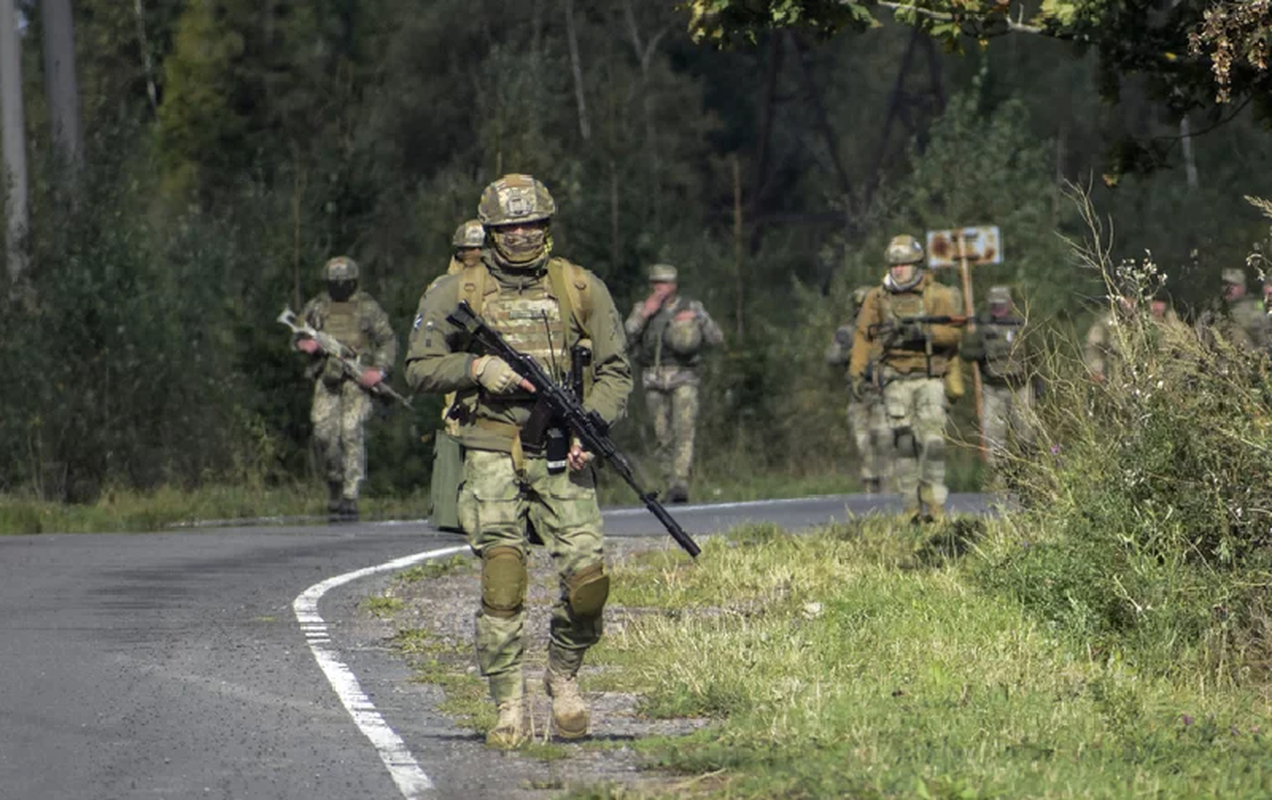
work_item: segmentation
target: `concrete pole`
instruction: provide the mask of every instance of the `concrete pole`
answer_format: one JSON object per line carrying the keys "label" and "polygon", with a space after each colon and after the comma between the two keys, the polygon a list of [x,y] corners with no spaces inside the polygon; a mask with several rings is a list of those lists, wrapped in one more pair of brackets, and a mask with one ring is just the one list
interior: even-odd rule
{"label": "concrete pole", "polygon": [[18,17],[14,0],[0,0],[0,136],[2,140],[4,189],[6,225],[5,246],[5,263],[12,291],[26,270],[27,262],[24,242],[28,224],[28,180],[25,147],[25,135],[22,92],[20,40],[17,27]]}
{"label": "concrete pole", "polygon": [[41,0],[40,9],[43,32],[43,58],[45,74],[45,86],[55,141],[61,162],[75,170],[82,165],[83,145],[80,117],[80,103],[76,67],[73,16],[69,0]]}

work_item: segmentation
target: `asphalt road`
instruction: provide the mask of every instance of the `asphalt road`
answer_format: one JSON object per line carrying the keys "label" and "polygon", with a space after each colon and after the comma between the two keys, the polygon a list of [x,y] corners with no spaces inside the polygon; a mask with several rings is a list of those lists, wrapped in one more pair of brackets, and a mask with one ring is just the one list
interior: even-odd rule
{"label": "asphalt road", "polygon": [[[499,797],[498,782],[479,777],[491,770],[489,754],[476,738],[430,711],[441,694],[435,688],[410,684],[401,660],[353,635],[357,603],[373,589],[371,582],[436,552],[463,551],[461,540],[416,522],[347,525],[226,527],[146,534],[48,534],[0,538],[0,798],[7,800],[145,798],[304,798]],[[747,521],[771,521],[793,530],[857,514],[900,508],[895,497],[842,496],[793,500],[676,507],[672,513],[696,536],[721,531]],[[643,508],[607,511],[607,536],[665,535]],[[951,498],[957,510],[984,511],[985,498],[969,495]]]}

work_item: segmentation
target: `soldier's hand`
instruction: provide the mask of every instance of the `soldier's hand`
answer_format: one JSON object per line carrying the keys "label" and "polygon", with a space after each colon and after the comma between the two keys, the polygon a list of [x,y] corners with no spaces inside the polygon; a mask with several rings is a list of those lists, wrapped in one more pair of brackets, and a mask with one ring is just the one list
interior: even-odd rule
{"label": "soldier's hand", "polygon": [[321,346],[315,339],[309,338],[302,338],[297,340],[295,345],[297,349],[312,355],[316,354],[322,350]]}
{"label": "soldier's hand", "polygon": [[374,368],[370,368],[363,371],[359,377],[359,383],[364,387],[369,389],[372,388],[383,380],[383,373],[378,369]]}
{"label": "soldier's hand", "polygon": [[571,447],[567,456],[567,461],[569,468],[573,471],[579,471],[595,458],[593,454],[583,449],[582,443],[576,438],[572,440]]}
{"label": "soldier's hand", "polygon": [[652,316],[658,312],[663,303],[664,298],[659,292],[653,292],[644,302],[641,311],[642,315],[646,317]]}
{"label": "soldier's hand", "polygon": [[864,376],[859,375],[851,377],[850,390],[853,397],[858,401],[864,401],[868,388],[868,382]]}
{"label": "soldier's hand", "polygon": [[677,313],[675,316],[675,321],[684,322],[690,321],[697,318],[697,312],[691,309],[687,309]]}
{"label": "soldier's hand", "polygon": [[506,361],[496,356],[481,356],[474,360],[472,366],[472,376],[483,388],[494,394],[504,394],[512,392],[519,388],[528,392],[534,392],[534,387],[528,380],[516,373]]}

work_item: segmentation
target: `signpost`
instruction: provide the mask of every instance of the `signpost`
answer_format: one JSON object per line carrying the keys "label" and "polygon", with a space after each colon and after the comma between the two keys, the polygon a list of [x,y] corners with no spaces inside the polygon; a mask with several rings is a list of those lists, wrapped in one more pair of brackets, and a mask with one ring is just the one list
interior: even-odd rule
{"label": "signpost", "polygon": [[[929,268],[936,269],[959,267],[964,301],[964,312],[968,319],[967,330],[975,331],[973,290],[970,274],[970,267],[1002,263],[1001,235],[997,226],[980,226],[954,229],[928,231],[926,235]],[[972,362],[974,400],[979,432],[979,451],[983,461],[988,461],[988,451],[984,431],[984,419],[982,381],[978,362]]]}

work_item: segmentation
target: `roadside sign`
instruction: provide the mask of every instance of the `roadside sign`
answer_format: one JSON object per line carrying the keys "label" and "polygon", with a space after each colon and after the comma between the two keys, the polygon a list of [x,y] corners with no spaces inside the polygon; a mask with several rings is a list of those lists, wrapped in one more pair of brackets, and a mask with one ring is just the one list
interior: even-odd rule
{"label": "roadside sign", "polygon": [[960,267],[964,258],[969,266],[992,264],[1001,264],[1003,260],[1000,232],[998,226],[978,226],[954,229],[929,231],[926,234],[929,267],[933,269]]}

